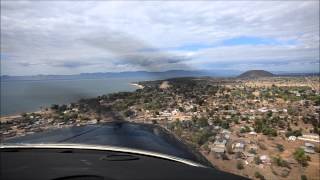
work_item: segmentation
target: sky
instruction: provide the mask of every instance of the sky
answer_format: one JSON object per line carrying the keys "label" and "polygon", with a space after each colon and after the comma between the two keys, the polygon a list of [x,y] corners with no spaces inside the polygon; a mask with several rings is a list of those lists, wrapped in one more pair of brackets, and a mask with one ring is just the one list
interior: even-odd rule
{"label": "sky", "polygon": [[149,71],[163,71],[176,69],[189,70],[231,70],[244,71],[252,69],[261,69],[276,72],[319,72],[319,1],[292,1],[288,0],[278,1],[189,1],[185,2],[173,1],[144,1],[140,2],[128,1],[14,1],[3,0],[1,4],[1,75],[71,74],[102,72],[112,72],[144,70]]}

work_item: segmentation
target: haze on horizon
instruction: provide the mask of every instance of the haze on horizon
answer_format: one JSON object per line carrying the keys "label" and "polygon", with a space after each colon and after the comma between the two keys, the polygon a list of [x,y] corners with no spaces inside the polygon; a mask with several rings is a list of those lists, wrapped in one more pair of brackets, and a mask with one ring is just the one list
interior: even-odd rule
{"label": "haze on horizon", "polygon": [[319,72],[319,1],[247,1],[211,2],[207,1],[199,2],[189,1],[184,3],[175,1],[170,2],[156,1],[135,2],[99,1],[6,1],[1,1],[1,75],[71,74],[101,72],[135,71],[139,70],[156,71],[163,71],[176,69],[191,70],[236,70],[243,71],[253,69],[262,69],[270,71],[297,72]]}

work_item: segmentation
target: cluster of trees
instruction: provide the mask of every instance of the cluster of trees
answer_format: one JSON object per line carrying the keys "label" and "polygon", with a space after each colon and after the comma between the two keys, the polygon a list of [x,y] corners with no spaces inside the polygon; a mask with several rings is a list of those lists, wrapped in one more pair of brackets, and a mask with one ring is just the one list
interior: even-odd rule
{"label": "cluster of trees", "polygon": [[241,127],[240,133],[246,133],[251,131],[249,127],[245,125],[242,129]]}
{"label": "cluster of trees", "polygon": [[51,109],[57,111],[61,112],[67,110],[67,105],[63,104],[64,105],[52,104],[51,107]]}
{"label": "cluster of trees", "polygon": [[279,156],[278,157],[274,157],[273,160],[273,161],[277,166],[289,168],[290,169],[291,168],[288,162],[284,160]]}
{"label": "cluster of trees", "polygon": [[308,155],[307,156],[305,152],[302,148],[298,148],[293,154],[293,155],[296,161],[297,160],[302,166],[306,167],[304,166],[308,166],[308,161],[310,161],[311,160],[309,156]]}
{"label": "cluster of trees", "polygon": [[214,119],[213,122],[214,125],[222,127],[224,129],[229,129],[230,127],[230,122],[231,124],[230,120],[222,120],[218,118],[216,119]]}
{"label": "cluster of trees", "polygon": [[277,131],[273,128],[269,126],[269,125],[264,122],[260,120],[256,120],[254,126],[254,128],[255,132],[259,133],[263,133],[264,135],[273,136],[277,136]]}
{"label": "cluster of trees", "polygon": [[261,180],[265,180],[265,178],[261,173],[257,172],[255,172],[255,176],[256,178]]}
{"label": "cluster of trees", "polygon": [[207,142],[210,137],[214,135],[213,134],[210,130],[206,129],[204,129],[204,130],[193,133],[191,136],[192,143],[196,144],[196,145],[200,146]]}
{"label": "cluster of trees", "polygon": [[285,135],[287,136],[285,137],[296,136],[297,137],[298,136],[302,136],[302,130],[301,129],[297,130],[293,130],[290,128],[288,128],[288,130]]}

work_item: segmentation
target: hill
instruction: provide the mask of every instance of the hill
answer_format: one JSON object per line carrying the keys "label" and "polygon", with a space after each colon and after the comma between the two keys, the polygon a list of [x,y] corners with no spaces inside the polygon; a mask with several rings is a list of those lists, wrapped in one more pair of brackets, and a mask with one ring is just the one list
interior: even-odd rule
{"label": "hill", "polygon": [[209,76],[213,76],[228,77],[237,75],[240,72],[236,71],[219,71],[191,70],[171,70],[167,71],[156,72],[144,71],[133,71],[115,72],[111,72],[89,73],[85,73],[69,75],[44,75],[22,76],[12,76],[4,75],[0,76],[1,81],[13,81],[36,80],[62,80],[85,79],[91,79],[112,78],[126,78],[130,77],[141,78],[145,78],[145,77],[149,78],[151,77],[157,79],[165,79],[179,77],[192,77]]}
{"label": "hill", "polygon": [[275,75],[267,71],[263,70],[249,70],[251,71],[247,71],[239,75],[238,78],[254,78],[267,77],[271,77]]}

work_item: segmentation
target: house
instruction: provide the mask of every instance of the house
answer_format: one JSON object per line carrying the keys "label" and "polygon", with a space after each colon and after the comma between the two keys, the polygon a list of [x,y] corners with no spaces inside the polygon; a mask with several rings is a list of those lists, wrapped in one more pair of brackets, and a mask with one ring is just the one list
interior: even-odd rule
{"label": "house", "polygon": [[223,137],[225,140],[229,140],[230,139],[230,135],[228,134],[224,134]]}
{"label": "house", "polygon": [[221,146],[225,147],[226,143],[226,140],[224,139],[222,140],[217,140],[214,142],[214,146]]}
{"label": "house", "polygon": [[97,124],[98,120],[97,122],[97,119],[92,119],[94,120],[87,121],[87,124]]}
{"label": "house", "polygon": [[248,151],[257,151],[258,150],[258,146],[254,144],[252,144],[248,146]]}
{"label": "house", "polygon": [[257,136],[257,133],[253,131],[252,131],[248,133],[249,135],[253,136]]}
{"label": "house", "polygon": [[300,137],[297,138],[300,140],[313,142],[320,143],[320,139],[318,134],[304,134]]}
{"label": "house", "polygon": [[224,134],[231,134],[231,132],[225,129],[223,129],[221,133]]}
{"label": "house", "polygon": [[217,147],[212,147],[211,150],[212,151],[216,153],[225,153],[225,148]]}
{"label": "house", "polygon": [[295,136],[289,136],[288,139],[290,141],[294,141],[298,138]]}
{"label": "house", "polygon": [[304,147],[303,145],[302,147],[306,153],[313,154],[315,153],[315,145],[311,143],[305,143]]}
{"label": "house", "polygon": [[234,143],[232,146],[233,151],[236,152],[243,152],[245,147],[245,143],[243,142],[236,142],[238,143]]}
{"label": "house", "polygon": [[212,144],[210,146],[211,151],[212,151],[216,153],[225,153],[226,149],[225,144],[226,146],[226,140],[223,140],[219,141],[221,140],[217,140]]}
{"label": "house", "polygon": [[268,112],[268,109],[265,107],[261,107],[263,108],[258,109],[258,111],[263,113]]}
{"label": "house", "polygon": [[270,159],[268,155],[261,155],[260,158],[261,162],[264,163],[269,164],[270,163]]}

